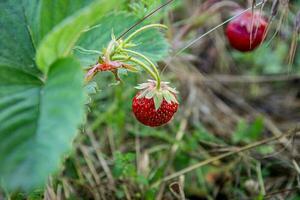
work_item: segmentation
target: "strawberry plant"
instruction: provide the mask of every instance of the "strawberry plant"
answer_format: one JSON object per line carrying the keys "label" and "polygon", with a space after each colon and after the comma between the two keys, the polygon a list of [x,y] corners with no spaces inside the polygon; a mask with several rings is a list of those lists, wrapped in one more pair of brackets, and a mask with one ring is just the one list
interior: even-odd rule
{"label": "strawberry plant", "polygon": [[[168,46],[160,31],[150,29],[157,27],[166,27],[158,24],[138,27],[132,34],[125,38],[116,39],[114,34],[119,35],[138,20],[128,13],[121,13],[109,14],[116,5],[122,5],[122,1],[80,1],[24,0],[20,2],[16,0],[7,0],[0,3],[0,23],[1,29],[0,36],[1,40],[0,48],[0,183],[2,188],[7,191],[16,190],[30,191],[45,184],[49,175],[60,170],[64,158],[72,149],[72,143],[80,126],[84,121],[86,97],[85,84],[89,84],[92,79],[98,72],[111,71],[119,82],[119,70],[138,71],[142,68],[157,82],[157,92],[164,93],[163,84],[159,88],[160,78],[155,62],[167,54]],[[156,104],[156,109],[160,108],[161,98]]]}
{"label": "strawberry plant", "polygon": [[[299,129],[295,126],[299,120],[299,78],[297,64],[299,60],[298,38],[300,31],[300,19],[299,4],[292,0],[256,1],[229,1],[129,0],[1,0],[0,5],[0,190],[0,199],[112,199],[261,199],[265,198],[296,199],[299,195],[299,167],[296,147],[299,140]],[[180,93],[173,87],[180,83]]]}
{"label": "strawberry plant", "polygon": [[136,51],[129,49],[137,45],[130,41],[138,34],[147,29],[155,27],[166,28],[165,26],[158,24],[151,24],[143,27],[137,30],[123,40],[116,40],[114,35],[112,36],[112,40],[104,50],[96,65],[92,66],[88,71],[85,78],[86,82],[90,81],[98,72],[110,71],[114,74],[116,81],[121,81],[118,71],[121,69],[136,72],[139,70],[133,65],[136,65],[144,69],[154,80],[150,80],[146,83],[140,84],[136,89],[143,89],[143,91],[134,97],[132,107],[135,115],[139,121],[145,125],[154,127],[156,126],[160,126],[170,121],[178,107],[178,102],[175,95],[178,93],[175,89],[168,86],[166,82],[161,82],[160,75],[156,66],[148,57]]}

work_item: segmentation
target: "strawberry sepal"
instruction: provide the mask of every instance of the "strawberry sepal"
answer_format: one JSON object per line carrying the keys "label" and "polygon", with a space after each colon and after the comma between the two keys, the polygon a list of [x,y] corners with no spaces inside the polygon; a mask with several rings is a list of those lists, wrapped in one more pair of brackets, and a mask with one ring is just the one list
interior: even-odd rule
{"label": "strawberry sepal", "polygon": [[164,100],[169,104],[175,103],[178,104],[177,97],[176,99],[176,94],[178,94],[177,90],[175,88],[171,88],[168,84],[170,83],[166,82],[161,82],[161,87],[157,89],[157,85],[156,81],[152,80],[148,80],[148,81],[149,82],[140,84],[136,87],[134,88],[141,90],[141,91],[137,97],[139,99],[144,98],[149,99],[153,99],[155,107],[155,110],[158,110],[160,108],[163,101]]}

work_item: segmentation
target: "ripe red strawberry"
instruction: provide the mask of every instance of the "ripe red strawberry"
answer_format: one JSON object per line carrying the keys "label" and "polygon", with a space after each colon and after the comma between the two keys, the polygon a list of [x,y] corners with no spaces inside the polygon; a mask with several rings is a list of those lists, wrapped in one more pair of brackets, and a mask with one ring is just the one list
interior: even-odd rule
{"label": "ripe red strawberry", "polygon": [[268,23],[264,17],[258,12],[256,12],[252,13],[252,11],[248,11],[230,22],[227,27],[226,32],[227,37],[232,47],[240,51],[245,52],[254,50],[257,47],[263,42],[265,32],[268,25]]}
{"label": "ripe red strawberry", "polygon": [[171,120],[173,116],[176,112],[178,108],[178,103],[175,95],[177,92],[176,90],[167,86],[167,83],[162,82],[160,90],[157,90],[155,81],[150,81],[147,83],[141,84],[137,89],[143,89],[143,91],[136,94],[132,102],[132,109],[134,114],[138,121],[147,126],[154,127],[160,126],[165,124]]}

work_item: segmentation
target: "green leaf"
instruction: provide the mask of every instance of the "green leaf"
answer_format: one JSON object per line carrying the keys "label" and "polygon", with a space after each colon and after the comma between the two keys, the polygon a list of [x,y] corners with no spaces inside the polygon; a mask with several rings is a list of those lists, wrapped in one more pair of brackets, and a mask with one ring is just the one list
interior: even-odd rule
{"label": "green leaf", "polygon": [[34,75],[40,75],[35,63],[35,57],[36,47],[47,33],[50,31],[65,18],[71,15],[81,8],[89,4],[92,0],[62,0],[6,0],[0,2],[0,25],[1,29],[0,34],[0,45],[0,65],[12,66]]}
{"label": "green leaf", "polygon": [[33,76],[22,71],[22,70],[4,66],[0,66],[0,168],[0,183],[4,188],[9,190],[20,189],[28,191],[43,185],[47,179],[48,175],[56,171],[62,162],[62,156],[71,149],[72,142],[76,136],[77,128],[80,124],[83,118],[84,110],[84,98],[83,75],[80,64],[69,58],[58,60],[52,65],[45,83]]}
{"label": "green leaf", "polygon": [[[41,41],[54,27],[60,23],[67,17],[72,15],[82,8],[90,4],[95,0],[62,0],[22,0],[23,2],[24,13],[27,19],[27,22],[30,27],[32,34],[33,39],[37,46]],[[17,6],[17,4],[14,5]],[[21,0],[16,0],[19,1]]]}
{"label": "green leaf", "polygon": [[70,54],[75,44],[79,38],[81,34],[102,17],[116,5],[117,5],[117,0],[101,0],[103,1],[98,1],[81,10],[77,12],[73,15],[67,18],[61,23],[57,26],[43,39],[38,48],[36,57],[36,61],[39,69],[45,73],[47,73],[49,67],[56,59],[66,57]]}
{"label": "green leaf", "polygon": [[[107,16],[101,19],[98,23],[99,25],[82,35],[79,41],[75,46],[80,48],[74,48],[74,53],[77,58],[81,61],[82,65],[87,67],[94,64],[98,60],[99,54],[96,52],[104,49],[108,44],[111,40],[111,35],[112,31],[116,37],[118,37],[139,19],[130,14],[123,12],[119,13],[114,13]],[[131,49],[143,54],[149,58],[153,61],[158,61],[165,57],[168,53],[169,48],[169,44],[161,33],[156,29],[152,29],[144,32],[135,37],[132,41],[138,46],[131,48]],[[137,26],[132,32],[137,29],[142,26]],[[82,49],[89,50],[87,51],[82,51]]]}
{"label": "green leaf", "polygon": [[1,29],[0,34],[0,65],[5,65],[10,66],[17,67],[28,73],[33,74],[37,74],[38,72],[35,66],[34,57],[35,53],[35,49],[30,32],[30,30],[27,26],[27,20],[22,7],[23,5],[23,1],[17,0],[8,0],[0,2],[0,25]]}

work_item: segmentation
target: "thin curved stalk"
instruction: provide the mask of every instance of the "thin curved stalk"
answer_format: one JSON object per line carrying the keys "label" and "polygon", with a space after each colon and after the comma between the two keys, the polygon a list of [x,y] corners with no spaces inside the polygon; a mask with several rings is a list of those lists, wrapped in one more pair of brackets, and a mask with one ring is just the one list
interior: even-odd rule
{"label": "thin curved stalk", "polygon": [[138,56],[142,58],[149,63],[152,68],[154,71],[159,80],[158,82],[160,83],[160,77],[159,72],[156,66],[150,59],[145,56],[144,55],[132,50],[126,49],[122,49],[123,52],[124,50],[124,52],[132,54]]}
{"label": "thin curved stalk", "polygon": [[131,40],[137,35],[143,31],[150,28],[154,28],[154,27],[167,29],[167,26],[160,24],[149,24],[151,25],[147,25],[142,27],[134,32],[125,39],[123,43],[126,44]]}
{"label": "thin curved stalk", "polygon": [[157,84],[157,89],[160,89],[160,77],[156,75],[157,74],[153,72],[151,68],[148,67],[148,66],[138,59],[132,57],[124,56],[118,56],[114,57],[115,59],[116,60],[125,60],[130,61],[134,63],[135,63],[143,68],[152,78],[156,80]]}

